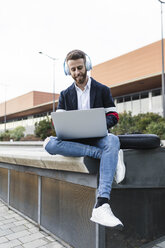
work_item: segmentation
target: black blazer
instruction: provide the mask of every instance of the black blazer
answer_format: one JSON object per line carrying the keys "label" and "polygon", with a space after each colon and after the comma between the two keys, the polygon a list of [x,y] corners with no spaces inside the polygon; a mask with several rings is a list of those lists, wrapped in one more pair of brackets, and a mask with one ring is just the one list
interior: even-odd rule
{"label": "black blazer", "polygon": [[[90,108],[95,108],[104,107],[105,109],[107,124],[107,128],[109,128],[117,124],[118,120],[118,116],[110,90],[108,87],[98,82],[92,78],[91,79],[90,98]],[[77,93],[75,87],[74,82],[71,86],[61,92],[60,95],[57,109],[61,109],[69,111],[70,110],[74,110],[78,109]]]}

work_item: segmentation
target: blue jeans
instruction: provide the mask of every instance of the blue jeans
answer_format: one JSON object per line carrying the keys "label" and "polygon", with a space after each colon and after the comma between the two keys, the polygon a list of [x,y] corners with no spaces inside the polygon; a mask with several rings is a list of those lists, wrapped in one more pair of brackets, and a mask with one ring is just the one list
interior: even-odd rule
{"label": "blue jeans", "polygon": [[118,137],[112,134],[110,134],[102,138],[85,139],[78,142],[72,141],[67,141],[59,140],[58,138],[54,137],[50,137],[50,140],[45,147],[46,151],[52,155],[59,154],[59,155],[77,157],[87,156],[92,157],[98,159],[100,159],[100,172],[98,192],[98,197],[105,197],[109,199],[110,199],[110,195],[111,189],[112,184],[115,173],[118,160],[119,142],[119,141]]}

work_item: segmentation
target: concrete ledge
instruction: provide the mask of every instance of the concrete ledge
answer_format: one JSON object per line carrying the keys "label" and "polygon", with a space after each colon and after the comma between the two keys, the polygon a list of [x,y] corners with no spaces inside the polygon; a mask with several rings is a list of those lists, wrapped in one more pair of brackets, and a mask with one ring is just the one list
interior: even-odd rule
{"label": "concrete ledge", "polygon": [[38,152],[37,151],[35,155],[27,152],[22,153],[22,154],[17,152],[9,153],[10,152],[2,153],[0,151],[0,162],[1,162],[20,165],[37,167],[41,168],[52,169],[68,171],[71,171],[85,173],[90,173],[85,165],[83,157],[76,158],[70,157],[65,157],[58,155],[56,155],[52,156],[48,154],[47,156],[43,150],[43,154]]}
{"label": "concrete ledge", "polygon": [[98,174],[91,175],[90,169],[98,171],[99,160],[95,160],[87,157],[65,157],[57,155],[52,156],[45,152],[42,147],[42,143],[34,142],[30,145],[25,142],[20,143],[16,145],[13,143],[0,144],[0,196],[9,205],[21,212],[33,220],[37,222],[40,227],[43,227],[63,240],[70,245],[76,248],[103,248],[101,247],[122,248],[138,247],[164,235],[165,231],[164,221],[165,217],[165,182],[164,178],[165,170],[165,147],[160,147],[155,149],[141,150],[124,150],[124,160],[126,167],[126,175],[124,180],[118,186],[114,183],[111,195],[113,199],[111,203],[116,215],[124,223],[125,227],[122,233],[111,229],[98,226],[90,222],[91,212],[94,204],[97,191],[98,181]]}
{"label": "concrete ledge", "polygon": [[[89,173],[93,174],[97,172],[99,167],[99,162],[98,160],[85,157],[67,157],[59,155],[51,155],[46,152],[43,148],[43,142],[41,141],[37,142],[35,141],[33,142],[0,142],[0,162],[18,165],[30,166],[35,167],[47,169],[53,169],[55,170],[66,171],[84,173],[89,174]],[[95,165],[97,164],[98,166]]]}
{"label": "concrete ledge", "polygon": [[41,146],[43,145],[43,141],[0,141],[0,146]]}
{"label": "concrete ledge", "polygon": [[[77,172],[82,173],[91,174],[95,174],[98,172],[99,164],[99,160],[94,159],[87,157],[67,157],[59,155],[51,155],[46,152],[43,148],[43,141],[38,141],[29,142],[0,142],[0,162],[18,165],[30,166],[39,168],[48,169],[53,169],[63,171]],[[140,150],[141,151],[131,150],[128,149],[124,151],[124,156],[126,164],[128,160],[137,154],[137,161],[133,163],[133,165],[137,162],[143,164],[150,163],[150,158],[156,154],[157,157],[160,156],[157,154],[164,152],[165,149],[160,148],[155,149],[151,149],[146,151]],[[128,180],[125,181],[128,187],[128,183],[132,177],[129,174]],[[124,181],[121,186],[125,186]],[[128,164],[132,164],[132,162],[128,162]],[[131,172],[131,169],[133,166],[128,170]],[[140,178],[143,178],[143,174],[142,174]],[[159,160],[160,158],[156,158]],[[136,175],[136,179],[138,178]],[[160,165],[160,160],[159,162]]]}

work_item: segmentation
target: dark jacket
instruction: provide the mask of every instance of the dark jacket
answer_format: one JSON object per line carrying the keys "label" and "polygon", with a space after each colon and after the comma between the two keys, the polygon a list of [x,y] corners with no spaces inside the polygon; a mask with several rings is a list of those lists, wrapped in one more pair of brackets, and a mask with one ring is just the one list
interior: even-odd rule
{"label": "dark jacket", "polygon": [[[109,128],[117,124],[118,120],[118,116],[110,90],[108,87],[98,82],[92,78],[91,79],[90,98],[90,108],[97,108],[104,107],[105,109],[107,124],[107,128]],[[65,90],[63,90],[60,94],[58,106],[58,109],[69,110],[74,110],[78,109],[77,94],[74,83],[72,85]]]}

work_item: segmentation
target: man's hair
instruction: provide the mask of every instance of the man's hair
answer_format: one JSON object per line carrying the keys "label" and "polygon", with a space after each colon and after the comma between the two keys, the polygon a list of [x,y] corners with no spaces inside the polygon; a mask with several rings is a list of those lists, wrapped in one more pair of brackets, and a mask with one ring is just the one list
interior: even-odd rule
{"label": "man's hair", "polygon": [[83,51],[79,50],[73,50],[69,52],[66,57],[66,62],[69,60],[73,60],[82,59],[80,58],[84,59],[84,62],[86,62],[86,55]]}

